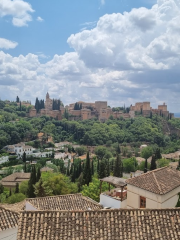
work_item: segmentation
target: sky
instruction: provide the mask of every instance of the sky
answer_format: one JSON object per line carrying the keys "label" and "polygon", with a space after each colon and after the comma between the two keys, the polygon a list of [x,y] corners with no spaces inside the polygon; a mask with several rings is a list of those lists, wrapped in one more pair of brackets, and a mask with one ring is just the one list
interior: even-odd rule
{"label": "sky", "polygon": [[44,99],[48,90],[51,98],[60,98],[65,105],[79,101],[93,102],[98,100],[107,101],[111,107],[133,105],[137,102],[150,101],[152,107],[157,108],[158,104],[166,103],[170,112],[180,112],[180,4],[180,0],[55,0],[51,1],[33,0],[0,0],[0,100],[15,100],[17,95],[22,100],[29,100],[34,104],[35,98]]}

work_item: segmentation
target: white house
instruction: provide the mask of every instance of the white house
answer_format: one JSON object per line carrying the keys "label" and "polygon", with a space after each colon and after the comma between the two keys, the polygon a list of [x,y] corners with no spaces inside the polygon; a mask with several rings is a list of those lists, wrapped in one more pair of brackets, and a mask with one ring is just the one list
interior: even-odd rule
{"label": "white house", "polygon": [[4,163],[9,161],[9,156],[1,156],[0,159],[0,164]]}
{"label": "white house", "polygon": [[116,187],[111,190],[109,186],[109,191],[104,192],[100,194],[100,203],[106,208],[129,208],[134,209],[141,208],[156,209],[171,208],[175,208],[176,205],[179,199],[180,187],[180,171],[175,170],[169,167],[163,167],[165,168],[160,168],[140,175],[127,180],[110,176],[99,180],[103,182],[107,182]]}
{"label": "white house", "polygon": [[127,186],[127,208],[144,208],[155,209],[170,208],[174,208],[178,201],[179,197],[178,193],[180,193],[180,171],[175,170],[169,167],[163,167],[146,173],[136,177],[126,180]]}
{"label": "white house", "polygon": [[19,144],[15,144],[14,147],[14,151],[18,157],[22,157],[24,152],[26,153],[26,157],[27,156],[33,155],[32,154],[35,149],[31,146],[25,145],[25,143],[17,143]]}

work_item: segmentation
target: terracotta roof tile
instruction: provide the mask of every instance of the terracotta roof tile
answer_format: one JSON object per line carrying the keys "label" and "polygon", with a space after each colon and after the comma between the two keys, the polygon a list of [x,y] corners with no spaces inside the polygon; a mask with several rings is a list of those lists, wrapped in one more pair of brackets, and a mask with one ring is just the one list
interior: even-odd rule
{"label": "terracotta roof tile", "polygon": [[18,226],[19,214],[15,212],[5,209],[4,207],[0,206],[0,232],[5,230],[7,229],[14,228]]}
{"label": "terracotta roof tile", "polygon": [[15,212],[19,212],[25,209],[25,204],[26,200],[24,200],[22,201],[17,203],[11,204],[4,204],[2,203],[1,205],[4,209]]}
{"label": "terracotta roof tile", "polygon": [[81,195],[83,194],[70,194],[66,195],[52,196],[47,197],[37,198],[30,198],[25,200],[28,202],[36,208],[36,209],[41,210],[77,210],[100,209],[103,207],[102,206],[93,200],[87,197],[83,196]]}
{"label": "terracotta roof tile", "polygon": [[143,210],[137,209],[125,209],[123,210],[115,209],[113,210],[78,211],[69,212],[61,211],[46,211],[22,212],[20,218],[18,228],[17,240],[32,240],[30,239],[39,240],[53,240],[57,239],[68,240],[146,240],[168,240],[172,239],[176,240],[180,239],[180,209]]}
{"label": "terracotta roof tile", "polygon": [[126,183],[137,187],[154,193],[159,194],[165,194],[174,189],[180,186],[180,172],[176,170],[172,169],[168,167],[163,167],[146,173],[136,177],[126,180]]}

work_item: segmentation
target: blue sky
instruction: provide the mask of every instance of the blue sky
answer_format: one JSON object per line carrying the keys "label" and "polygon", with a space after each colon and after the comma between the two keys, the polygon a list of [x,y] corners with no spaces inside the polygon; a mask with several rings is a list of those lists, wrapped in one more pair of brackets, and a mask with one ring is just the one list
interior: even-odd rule
{"label": "blue sky", "polygon": [[160,103],[166,102],[171,111],[179,112],[178,92],[179,88],[179,67],[180,59],[178,54],[179,48],[179,29],[178,24],[180,9],[180,0],[77,0],[34,0],[28,1],[16,0],[0,0],[0,98],[14,100],[17,94],[23,100],[30,100],[34,102],[36,96],[43,99],[47,90],[52,97],[60,97],[65,104],[80,100],[84,101],[107,100],[111,106],[131,105],[138,101],[151,101],[154,108]]}

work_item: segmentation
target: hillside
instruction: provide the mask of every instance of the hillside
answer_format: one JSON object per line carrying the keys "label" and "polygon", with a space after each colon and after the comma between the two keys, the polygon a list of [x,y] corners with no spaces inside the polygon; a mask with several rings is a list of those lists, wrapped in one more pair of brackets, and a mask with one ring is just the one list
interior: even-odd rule
{"label": "hillside", "polygon": [[100,145],[110,145],[117,142],[121,144],[130,144],[131,146],[138,147],[143,143],[147,143],[151,145],[155,145],[161,147],[163,151],[168,152],[168,148],[172,148],[176,151],[178,148],[179,136],[175,133],[178,133],[177,128],[180,128],[180,119],[173,119],[168,121],[164,118],[155,115],[150,118],[139,116],[134,119],[110,119],[103,124],[96,119],[80,121],[69,121],[66,119],[59,121],[45,116],[34,118],[27,118],[26,115],[29,109],[24,106],[20,108],[16,103],[12,103],[0,101],[0,148],[1,148],[8,144],[13,144],[22,141],[36,140],[38,132],[43,132],[52,137],[55,142],[63,141],[65,140],[85,145],[95,146]]}

